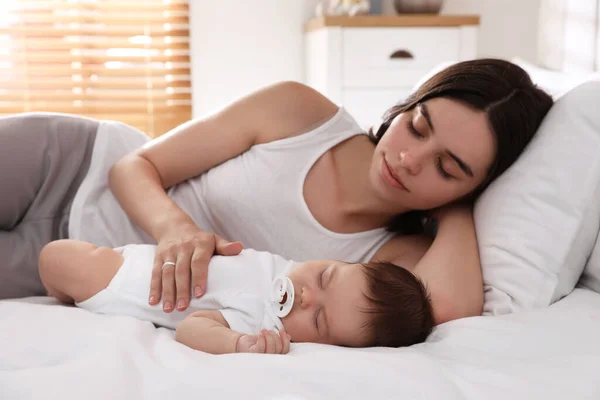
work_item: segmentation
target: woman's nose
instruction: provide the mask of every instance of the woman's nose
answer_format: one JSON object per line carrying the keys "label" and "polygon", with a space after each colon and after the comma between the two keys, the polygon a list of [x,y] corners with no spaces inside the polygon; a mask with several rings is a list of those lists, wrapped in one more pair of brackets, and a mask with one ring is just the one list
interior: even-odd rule
{"label": "woman's nose", "polygon": [[420,173],[422,166],[423,160],[425,156],[425,151],[418,149],[412,149],[400,152],[400,165],[406,169],[411,175],[415,175]]}

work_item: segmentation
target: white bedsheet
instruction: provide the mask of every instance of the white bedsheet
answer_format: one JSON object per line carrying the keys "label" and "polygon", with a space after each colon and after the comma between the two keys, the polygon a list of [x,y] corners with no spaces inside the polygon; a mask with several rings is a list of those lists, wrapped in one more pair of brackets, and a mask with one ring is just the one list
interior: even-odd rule
{"label": "white bedsheet", "polygon": [[194,351],[174,341],[172,332],[132,318],[96,315],[80,309],[59,305],[49,298],[33,298],[16,301],[0,301],[0,399],[129,399],[209,399],[216,398],[263,399],[377,399],[381,398],[414,399],[545,399],[600,399],[600,294],[577,288],[573,293],[547,309],[497,317],[478,317],[451,322],[438,327],[426,343],[403,349],[347,349],[311,344],[295,344],[287,356],[239,354],[216,356]]}

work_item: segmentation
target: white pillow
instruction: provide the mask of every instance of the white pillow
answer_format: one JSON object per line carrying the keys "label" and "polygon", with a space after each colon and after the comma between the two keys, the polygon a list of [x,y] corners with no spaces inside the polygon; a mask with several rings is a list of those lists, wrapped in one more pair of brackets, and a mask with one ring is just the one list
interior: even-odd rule
{"label": "white pillow", "polygon": [[510,60],[525,70],[530,76],[533,82],[545,90],[556,99],[568,91],[588,80],[600,80],[600,72],[593,73],[593,72],[586,73],[564,72],[547,69],[526,61],[520,58],[516,57]]}
{"label": "white pillow", "polygon": [[493,315],[546,306],[571,292],[578,280],[595,243],[600,224],[600,81],[589,81],[573,89],[557,100],[540,127],[537,134],[517,162],[492,184],[476,202],[474,214],[481,258],[485,291],[484,314]]}
{"label": "white pillow", "polygon": [[578,287],[586,288],[600,293],[600,241],[597,240],[589,260],[586,265],[580,280],[578,284]]}

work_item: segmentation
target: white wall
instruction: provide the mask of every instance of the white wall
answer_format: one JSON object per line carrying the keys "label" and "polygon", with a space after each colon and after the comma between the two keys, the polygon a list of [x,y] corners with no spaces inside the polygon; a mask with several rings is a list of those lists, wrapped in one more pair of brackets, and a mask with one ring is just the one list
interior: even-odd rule
{"label": "white wall", "polygon": [[[313,15],[314,7],[320,0],[256,0],[252,1],[230,0],[190,0],[192,70],[193,114],[197,116],[211,111],[254,89],[279,80],[303,80],[302,58],[303,54],[303,23]],[[481,24],[478,56],[500,57],[509,59],[517,56],[535,62],[537,51],[537,36],[540,0],[446,0],[442,13],[463,14],[481,14]],[[384,12],[394,13],[391,0],[384,0]]]}
{"label": "white wall", "polygon": [[541,0],[446,0],[442,13],[467,13],[479,14],[481,18],[478,55],[510,59],[514,57],[520,57],[535,63],[537,56],[537,46],[538,28]]}
{"label": "white wall", "polygon": [[309,7],[310,0],[256,0],[252,1],[230,0],[190,0],[190,23],[192,75],[193,115],[198,116],[228,103],[234,99],[257,88],[276,81],[285,80],[303,80],[303,24],[312,14],[313,7]]}
{"label": "white wall", "polygon": [[[493,57],[509,59],[516,57],[523,58],[531,62],[535,62],[537,55],[537,35],[541,0],[445,0],[441,14],[477,14],[481,16],[481,24],[479,33],[478,56],[483,57]],[[384,0],[383,9],[385,14],[391,14],[395,13],[392,0]]]}

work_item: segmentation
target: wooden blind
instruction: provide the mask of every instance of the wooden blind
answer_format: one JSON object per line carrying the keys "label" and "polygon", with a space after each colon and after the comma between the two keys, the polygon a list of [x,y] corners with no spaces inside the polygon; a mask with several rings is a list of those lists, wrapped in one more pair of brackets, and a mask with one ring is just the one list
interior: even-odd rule
{"label": "wooden blind", "polygon": [[188,0],[140,0],[136,1],[104,0],[0,0],[0,115],[34,111],[47,111],[78,114],[99,119],[113,119],[133,125],[151,136],[159,135],[191,118],[191,105]]}

